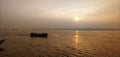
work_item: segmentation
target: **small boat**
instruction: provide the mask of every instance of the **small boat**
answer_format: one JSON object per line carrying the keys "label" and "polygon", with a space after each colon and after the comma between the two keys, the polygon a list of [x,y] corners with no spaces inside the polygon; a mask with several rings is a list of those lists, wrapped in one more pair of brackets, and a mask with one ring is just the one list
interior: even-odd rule
{"label": "small boat", "polygon": [[33,37],[40,37],[47,38],[48,36],[48,34],[46,33],[32,33],[34,32],[30,33],[30,36]]}
{"label": "small boat", "polygon": [[4,40],[0,40],[0,44],[1,44],[6,40],[2,39]]}

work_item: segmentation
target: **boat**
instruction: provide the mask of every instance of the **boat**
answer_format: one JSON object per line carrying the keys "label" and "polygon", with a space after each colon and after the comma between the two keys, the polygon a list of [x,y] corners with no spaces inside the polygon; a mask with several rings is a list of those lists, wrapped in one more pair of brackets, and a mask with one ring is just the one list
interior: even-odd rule
{"label": "boat", "polygon": [[38,37],[47,38],[48,36],[48,34],[46,33],[32,33],[34,32],[30,33],[30,36],[33,37]]}
{"label": "boat", "polygon": [[0,44],[1,44],[6,40],[2,39],[4,40],[0,40]]}

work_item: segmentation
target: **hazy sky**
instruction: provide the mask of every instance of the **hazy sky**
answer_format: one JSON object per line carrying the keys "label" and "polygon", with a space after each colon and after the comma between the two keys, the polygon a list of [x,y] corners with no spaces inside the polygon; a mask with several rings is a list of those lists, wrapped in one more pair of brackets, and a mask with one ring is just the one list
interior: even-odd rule
{"label": "hazy sky", "polygon": [[[77,28],[75,27],[80,28],[120,28],[120,0],[0,0],[0,28]],[[80,20],[76,22],[74,19],[76,18],[76,17],[80,19]]]}

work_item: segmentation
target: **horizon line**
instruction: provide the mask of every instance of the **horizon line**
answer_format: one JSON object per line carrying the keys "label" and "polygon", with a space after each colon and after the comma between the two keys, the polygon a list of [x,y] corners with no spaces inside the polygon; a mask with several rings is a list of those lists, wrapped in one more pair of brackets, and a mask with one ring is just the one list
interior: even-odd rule
{"label": "horizon line", "polygon": [[120,30],[120,28],[0,28],[1,30],[14,29],[12,30],[17,29],[29,29],[42,30]]}

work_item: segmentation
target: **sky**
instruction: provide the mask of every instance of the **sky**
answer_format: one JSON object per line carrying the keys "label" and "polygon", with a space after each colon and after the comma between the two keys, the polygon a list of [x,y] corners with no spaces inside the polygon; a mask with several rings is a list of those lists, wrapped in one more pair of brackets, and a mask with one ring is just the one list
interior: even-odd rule
{"label": "sky", "polygon": [[[120,28],[120,0],[0,0],[0,28]],[[77,21],[75,21],[75,17],[76,18],[80,19]]]}

